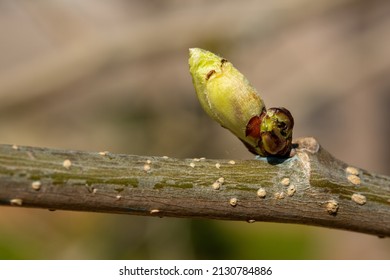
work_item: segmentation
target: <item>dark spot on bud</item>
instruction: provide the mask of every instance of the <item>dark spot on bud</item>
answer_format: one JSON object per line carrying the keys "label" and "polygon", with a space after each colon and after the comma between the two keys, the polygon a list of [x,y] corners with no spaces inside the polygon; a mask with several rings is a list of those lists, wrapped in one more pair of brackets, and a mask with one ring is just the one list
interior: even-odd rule
{"label": "dark spot on bud", "polygon": [[215,73],[217,72],[215,70],[211,70],[207,73],[206,78],[206,80],[210,80],[208,79]]}
{"label": "dark spot on bud", "polygon": [[221,68],[223,64],[229,61],[224,58],[222,58],[221,61]]}
{"label": "dark spot on bud", "polygon": [[284,122],[279,122],[281,123],[277,123],[279,124],[277,125],[280,130],[281,135],[286,136],[287,136],[287,130],[286,132],[287,128],[287,124]]}

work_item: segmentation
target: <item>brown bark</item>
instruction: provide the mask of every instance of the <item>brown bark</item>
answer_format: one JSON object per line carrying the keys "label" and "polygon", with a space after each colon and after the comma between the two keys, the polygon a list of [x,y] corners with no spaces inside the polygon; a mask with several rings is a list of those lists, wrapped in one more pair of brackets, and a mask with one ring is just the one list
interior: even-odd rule
{"label": "brown bark", "polygon": [[20,147],[0,144],[0,205],[81,211],[89,211],[153,216],[194,217],[231,220],[264,221],[304,224],[336,228],[390,237],[390,177],[372,174],[364,170],[351,167],[336,159],[325,150],[312,138],[301,138],[296,141],[295,155],[291,158],[284,160],[269,158],[246,160],[177,159],[164,157],[152,157],[104,153],[91,153],[75,151],[63,151],[44,148]]}

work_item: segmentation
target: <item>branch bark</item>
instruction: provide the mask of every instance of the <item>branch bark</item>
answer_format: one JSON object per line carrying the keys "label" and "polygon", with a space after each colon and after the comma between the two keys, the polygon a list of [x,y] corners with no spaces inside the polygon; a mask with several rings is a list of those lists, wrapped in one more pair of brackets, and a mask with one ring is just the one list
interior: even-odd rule
{"label": "branch bark", "polygon": [[45,148],[19,147],[8,145],[0,145],[0,205],[19,207],[34,207],[38,208],[130,214],[151,216],[192,217],[233,220],[281,222],[303,224],[342,229],[382,236],[390,236],[390,177],[372,174],[364,170],[351,167],[336,159],[320,146],[314,138],[302,138],[296,140],[295,156],[285,160],[270,158],[247,160],[176,159],[165,157],[154,157],[87,152],[54,150]]}

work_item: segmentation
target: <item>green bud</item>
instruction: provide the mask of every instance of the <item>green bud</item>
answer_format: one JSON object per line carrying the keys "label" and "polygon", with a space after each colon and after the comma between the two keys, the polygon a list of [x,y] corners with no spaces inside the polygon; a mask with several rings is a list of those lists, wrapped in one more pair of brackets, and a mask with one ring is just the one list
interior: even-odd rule
{"label": "green bud", "polygon": [[225,128],[229,130],[239,138],[252,153],[262,156],[284,156],[288,155],[291,149],[291,144],[293,121],[291,114],[285,109],[273,108],[267,111],[261,98],[245,77],[228,61],[210,52],[197,48],[191,48],[190,53],[189,64],[193,82],[198,98],[202,107],[207,114]]}

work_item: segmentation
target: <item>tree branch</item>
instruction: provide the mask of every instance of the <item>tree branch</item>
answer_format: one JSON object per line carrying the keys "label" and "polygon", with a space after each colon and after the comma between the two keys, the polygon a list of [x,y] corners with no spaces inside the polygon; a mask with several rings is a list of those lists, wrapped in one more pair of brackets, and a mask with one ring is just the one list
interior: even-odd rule
{"label": "tree branch", "polygon": [[326,151],[312,138],[303,138],[296,141],[295,155],[291,158],[284,160],[269,158],[254,160],[242,160],[176,159],[165,157],[152,157],[104,153],[93,153],[0,145],[0,205],[83,211],[132,214],[149,216],[196,217],[215,219],[282,222],[322,226],[390,237],[390,177],[372,174],[366,171],[354,168],[336,159]]}

